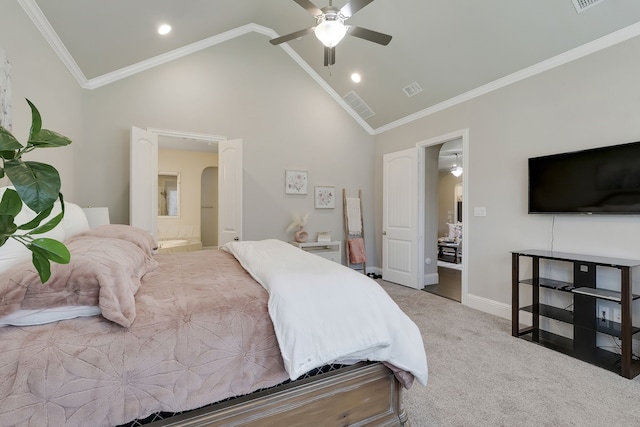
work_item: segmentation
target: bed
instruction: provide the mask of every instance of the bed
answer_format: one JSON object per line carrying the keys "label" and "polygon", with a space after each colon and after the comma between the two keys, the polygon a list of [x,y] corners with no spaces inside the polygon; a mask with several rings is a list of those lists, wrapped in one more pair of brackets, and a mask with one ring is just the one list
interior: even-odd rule
{"label": "bed", "polygon": [[[419,332],[375,282],[358,273],[356,292],[364,286],[375,297],[365,297],[362,305],[381,304],[363,319],[371,324],[382,321],[390,324],[370,332],[349,318],[362,316],[346,288],[335,294],[336,287],[351,287],[331,270],[333,263],[278,241],[241,242],[221,250],[163,254],[154,254],[155,240],[145,232],[125,225],[108,225],[90,231],[84,225],[66,224],[65,242],[73,255],[70,265],[52,265],[52,279],[45,285],[36,283],[37,273],[28,260],[13,264],[0,274],[0,318],[7,324],[0,329],[0,425],[39,425],[95,426],[138,425],[161,414],[178,414],[151,424],[176,426],[233,425],[404,425],[407,419],[401,404],[401,389],[412,385],[414,378],[424,384],[427,379],[426,357]],[[336,311],[330,316],[310,308],[325,305]],[[330,341],[355,344],[349,349],[334,349]],[[77,210],[67,206],[65,220],[72,221]],[[259,257],[246,257],[240,252],[255,252]],[[323,293],[316,286],[328,279]],[[312,293],[302,293],[306,282]],[[73,314],[76,307],[89,311]],[[344,331],[331,330],[339,324]],[[57,310],[73,312],[52,314]]]}

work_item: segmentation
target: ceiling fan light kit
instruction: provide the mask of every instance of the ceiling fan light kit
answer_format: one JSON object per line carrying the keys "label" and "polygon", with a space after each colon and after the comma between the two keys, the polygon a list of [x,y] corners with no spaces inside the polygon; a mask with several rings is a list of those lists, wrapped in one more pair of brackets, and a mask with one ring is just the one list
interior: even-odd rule
{"label": "ceiling fan light kit", "polygon": [[321,41],[324,46],[324,65],[327,66],[335,64],[335,46],[348,34],[355,37],[363,39],[386,46],[390,42],[392,37],[388,35],[356,26],[345,25],[345,21],[374,0],[352,0],[340,9],[333,6],[330,0],[329,5],[321,9],[316,6],[309,0],[293,0],[299,5],[313,15],[316,19],[316,26],[304,29],[282,36],[270,40],[271,44],[276,45],[302,37],[314,32],[317,38]]}
{"label": "ceiling fan light kit", "polygon": [[456,177],[457,177],[461,176],[463,172],[463,168],[458,163],[458,155],[459,154],[455,153],[455,162],[453,166],[451,167],[450,172]]}
{"label": "ceiling fan light kit", "polygon": [[348,30],[341,20],[337,20],[322,20],[315,28],[315,35],[326,47],[331,48],[335,47],[344,37]]}

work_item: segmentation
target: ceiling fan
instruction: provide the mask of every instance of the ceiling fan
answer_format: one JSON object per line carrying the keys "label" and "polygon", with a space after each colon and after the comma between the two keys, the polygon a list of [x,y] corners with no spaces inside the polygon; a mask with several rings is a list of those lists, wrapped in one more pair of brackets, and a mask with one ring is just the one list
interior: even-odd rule
{"label": "ceiling fan", "polygon": [[389,35],[359,27],[350,25],[345,25],[344,22],[351,17],[358,11],[366,6],[374,0],[352,0],[340,9],[332,5],[332,1],[330,0],[329,5],[321,9],[316,6],[309,0],[293,0],[298,4],[312,14],[316,19],[316,26],[304,29],[282,36],[270,40],[271,44],[276,45],[314,33],[324,46],[324,66],[335,65],[335,47],[342,39],[347,34],[386,46],[393,38]]}

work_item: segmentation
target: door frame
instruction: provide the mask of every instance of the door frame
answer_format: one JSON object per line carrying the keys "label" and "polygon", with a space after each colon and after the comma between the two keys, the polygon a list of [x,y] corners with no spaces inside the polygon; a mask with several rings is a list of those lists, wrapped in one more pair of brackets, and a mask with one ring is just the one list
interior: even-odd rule
{"label": "door frame", "polygon": [[[467,266],[469,261],[468,241],[469,231],[469,172],[468,150],[469,148],[469,129],[466,128],[446,134],[438,136],[416,143],[416,147],[419,149],[418,156],[418,236],[424,236],[425,232],[425,203],[426,199],[425,188],[426,167],[425,162],[425,148],[431,146],[440,145],[453,140],[462,139],[463,145],[463,155],[465,156],[464,167],[462,178],[463,192],[462,219],[462,250],[461,303],[467,306],[468,284]],[[423,262],[425,255],[424,242],[417,247],[417,259],[419,263]],[[424,283],[424,277],[418,277],[419,283]],[[419,272],[425,269],[418,269]]]}

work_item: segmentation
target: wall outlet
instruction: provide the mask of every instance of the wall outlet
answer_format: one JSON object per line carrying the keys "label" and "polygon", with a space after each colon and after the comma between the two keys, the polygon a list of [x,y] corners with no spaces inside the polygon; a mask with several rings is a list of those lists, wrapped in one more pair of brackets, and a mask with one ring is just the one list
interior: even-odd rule
{"label": "wall outlet", "polygon": [[621,315],[621,308],[614,308],[613,311],[613,319],[611,319],[615,322],[620,323],[622,322]]}
{"label": "wall outlet", "polygon": [[609,307],[602,305],[598,305],[598,312],[597,317],[603,321],[610,320],[610,312]]}

